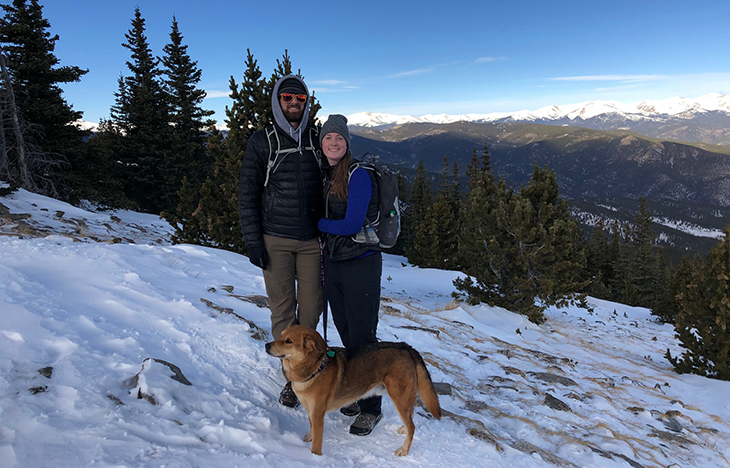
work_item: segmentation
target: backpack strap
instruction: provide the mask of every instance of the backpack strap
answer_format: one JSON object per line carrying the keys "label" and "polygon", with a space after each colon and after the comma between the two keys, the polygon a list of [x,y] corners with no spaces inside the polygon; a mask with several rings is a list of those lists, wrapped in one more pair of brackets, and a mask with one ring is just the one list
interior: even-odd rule
{"label": "backpack strap", "polygon": [[[269,153],[267,161],[266,175],[263,187],[267,187],[270,178],[270,174],[275,171],[287,155],[297,152],[301,153],[304,151],[312,151],[316,161],[320,170],[322,170],[323,163],[321,158],[320,151],[316,149],[312,133],[317,131],[311,126],[309,132],[309,145],[303,148],[300,146],[296,148],[281,149],[281,143],[279,135],[274,125],[266,128],[266,133],[269,146]],[[276,137],[276,149],[274,150],[272,135]]]}

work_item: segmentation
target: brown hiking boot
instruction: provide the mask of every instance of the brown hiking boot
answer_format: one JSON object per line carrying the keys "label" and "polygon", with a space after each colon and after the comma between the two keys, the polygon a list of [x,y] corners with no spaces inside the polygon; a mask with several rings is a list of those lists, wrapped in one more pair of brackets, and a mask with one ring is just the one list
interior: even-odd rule
{"label": "brown hiking boot", "polygon": [[298,407],[300,403],[293,390],[291,382],[287,382],[280,394],[279,398],[279,402],[283,405],[292,408]]}

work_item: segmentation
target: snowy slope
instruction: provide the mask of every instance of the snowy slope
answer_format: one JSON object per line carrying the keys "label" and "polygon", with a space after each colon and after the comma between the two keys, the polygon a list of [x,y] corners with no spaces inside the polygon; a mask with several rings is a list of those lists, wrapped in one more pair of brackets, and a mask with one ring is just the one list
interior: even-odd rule
{"label": "snowy slope", "polygon": [[677,97],[656,101],[649,100],[631,104],[624,104],[614,101],[591,101],[574,104],[548,106],[532,111],[524,110],[515,112],[503,113],[448,115],[443,114],[435,115],[430,114],[418,117],[378,113],[361,112],[348,116],[348,124],[355,126],[375,127],[379,126],[412,123],[429,123],[446,124],[461,121],[484,123],[502,121],[531,122],[538,121],[590,119],[602,115],[617,115],[628,120],[655,120],[670,117],[688,118],[705,113],[715,111],[730,114],[730,95],[712,93],[693,99],[686,99]]}
{"label": "snowy slope", "polygon": [[[365,439],[347,433],[351,419],[334,412],[326,417],[324,455],[318,458],[301,439],[309,427],[304,409],[287,409],[275,402],[283,382],[278,361],[264,352],[269,316],[261,274],[245,257],[207,247],[161,245],[156,237],[170,227],[154,217],[130,213],[91,213],[23,192],[0,199],[0,284],[0,468],[151,467],[413,467],[649,467],[662,466],[707,467],[728,466],[730,431],[730,383],[674,373],[662,356],[668,347],[676,354],[679,349],[670,326],[655,324],[647,310],[592,299],[593,312],[575,308],[548,311],[548,323],[538,327],[503,309],[452,304],[449,296],[456,273],[410,267],[402,257],[385,255],[379,338],[407,342],[423,353],[435,382],[445,383],[450,394],[439,397],[447,416],[435,422],[420,407],[416,412],[416,436],[409,456],[397,459],[392,452],[402,444],[398,418],[388,398],[384,398],[384,421]],[[30,226],[46,226],[47,231],[25,229],[19,239],[17,216]],[[80,235],[67,227],[84,223],[88,235]],[[334,346],[340,344],[331,322],[328,333]],[[112,242],[113,238],[133,238],[138,243]],[[64,236],[47,232],[66,230]]]}

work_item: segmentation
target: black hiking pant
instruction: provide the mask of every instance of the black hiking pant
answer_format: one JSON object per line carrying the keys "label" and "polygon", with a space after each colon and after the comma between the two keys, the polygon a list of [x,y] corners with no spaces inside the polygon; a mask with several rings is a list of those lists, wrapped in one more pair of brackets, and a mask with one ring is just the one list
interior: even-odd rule
{"label": "black hiking pant", "polygon": [[[382,256],[380,252],[376,252],[365,257],[335,262],[325,258],[325,270],[324,295],[329,305],[336,328],[346,349],[352,349],[362,345],[377,342],[376,336],[380,298],[380,285],[382,270]],[[358,401],[361,412],[377,415],[381,413],[381,396],[375,396]]]}

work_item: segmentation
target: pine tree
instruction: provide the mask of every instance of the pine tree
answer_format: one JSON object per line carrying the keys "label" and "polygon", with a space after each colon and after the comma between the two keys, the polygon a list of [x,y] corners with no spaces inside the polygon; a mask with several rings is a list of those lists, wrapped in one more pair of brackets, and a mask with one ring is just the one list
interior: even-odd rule
{"label": "pine tree", "polygon": [[594,228],[588,241],[585,248],[586,256],[586,270],[591,281],[587,291],[591,296],[607,300],[610,299],[610,291],[607,285],[607,280],[610,276],[609,263],[609,259],[610,251],[608,242],[604,232],[605,226],[602,218]]}
{"label": "pine tree", "polygon": [[136,6],[131,29],[125,34],[126,42],[121,45],[131,52],[131,60],[126,62],[131,75],[118,79],[119,88],[115,96],[115,103],[111,110],[111,119],[122,135],[121,146],[115,149],[116,156],[122,165],[121,175],[127,196],[137,204],[141,210],[154,213],[175,208],[178,200],[177,191],[181,182],[175,178],[179,175],[169,171],[173,163],[171,156],[174,141],[168,96],[163,89],[160,76],[159,60],[153,56],[145,32],[145,20]]}
{"label": "pine tree", "polygon": [[686,350],[681,357],[673,357],[669,351],[665,355],[679,373],[692,373],[722,380],[730,380],[730,331],[728,327],[730,320],[730,225],[724,229],[724,237],[712,250],[703,264],[696,270],[692,272],[692,278],[686,289],[677,295],[679,302],[679,309],[675,319],[675,328],[677,336]]}
{"label": "pine tree", "polygon": [[656,237],[652,227],[653,223],[652,214],[648,207],[648,202],[643,198],[639,198],[640,207],[634,219],[634,226],[632,247],[633,253],[632,258],[633,286],[638,296],[638,305],[649,308],[653,307],[658,293],[657,289],[661,287],[660,270],[663,261],[657,261],[657,257],[652,248],[652,244]]}
{"label": "pine tree", "polygon": [[[50,195],[55,195],[58,188],[63,196],[68,196],[78,178],[71,177],[82,161],[82,139],[89,134],[71,124],[82,117],[82,112],[76,111],[64,99],[61,84],[77,82],[89,71],[75,66],[59,66],[59,61],[54,52],[59,36],[50,34],[50,22],[43,16],[42,7],[37,0],[13,0],[10,4],[0,5],[5,15],[0,21],[0,52],[4,55],[10,73],[15,102],[29,128],[26,137],[39,147],[36,156],[37,161],[31,175],[35,187]],[[4,108],[0,120],[5,120]]]}
{"label": "pine tree", "polygon": [[508,190],[504,179],[496,183],[488,150],[485,144],[481,164],[474,149],[472,159],[467,169],[468,189],[465,202],[462,206],[460,216],[461,222],[458,240],[458,250],[463,271],[476,280],[476,284],[470,277],[455,280],[454,284],[459,291],[466,295],[471,303],[483,302],[495,305],[499,302],[503,273],[507,261],[501,244],[505,239],[497,229],[496,211],[500,203],[504,203],[513,196],[512,190]]}
{"label": "pine tree", "polygon": [[183,38],[176,19],[173,15],[169,44],[164,47],[165,54],[162,58],[164,81],[164,87],[170,107],[170,121],[173,126],[175,139],[171,157],[168,161],[167,173],[173,185],[180,185],[184,176],[191,185],[198,186],[212,173],[213,161],[207,154],[205,145],[207,136],[205,130],[215,124],[209,117],[215,112],[208,110],[204,110],[201,105],[206,95],[205,91],[197,87],[202,75],[201,71],[187,53],[187,45],[183,45]]}
{"label": "pine tree", "polygon": [[425,218],[427,208],[432,204],[432,196],[430,183],[426,176],[426,172],[421,159],[416,169],[416,174],[411,189],[409,197],[409,203],[407,208],[403,215],[402,222],[402,231],[398,240],[402,242],[403,248],[410,261],[413,255],[412,250],[413,244],[417,230],[423,222]]}
{"label": "pine tree", "polygon": [[[587,282],[581,280],[585,266],[584,254],[580,249],[580,234],[577,224],[570,216],[566,202],[559,200],[555,173],[546,168],[535,167],[531,180],[517,195],[507,190],[497,190],[498,198],[491,218],[497,221],[490,237],[483,238],[482,243],[488,247],[488,258],[482,262],[490,268],[482,268],[483,277],[476,276],[477,286],[470,280],[455,283],[457,287],[468,294],[470,300],[486,298],[491,304],[503,306],[527,316],[532,322],[539,323],[544,321],[543,309],[551,305],[563,306],[574,302],[583,302],[584,296],[577,294],[587,286]],[[469,227],[471,222],[470,215],[464,215],[465,226]]]}
{"label": "pine tree", "polygon": [[661,322],[674,324],[680,309],[679,299],[679,295],[685,292],[692,279],[693,273],[698,270],[702,264],[702,260],[697,257],[691,261],[688,258],[684,257],[672,274],[663,292],[652,309],[651,313],[656,316]]}
{"label": "pine tree", "polygon": [[457,269],[459,265],[458,247],[459,215],[460,205],[458,189],[458,166],[454,166],[454,178],[450,178],[448,158],[444,157],[444,169],[440,175],[439,194],[435,202],[427,207],[423,220],[416,230],[412,246],[409,252],[409,261],[419,266],[443,269]]}

